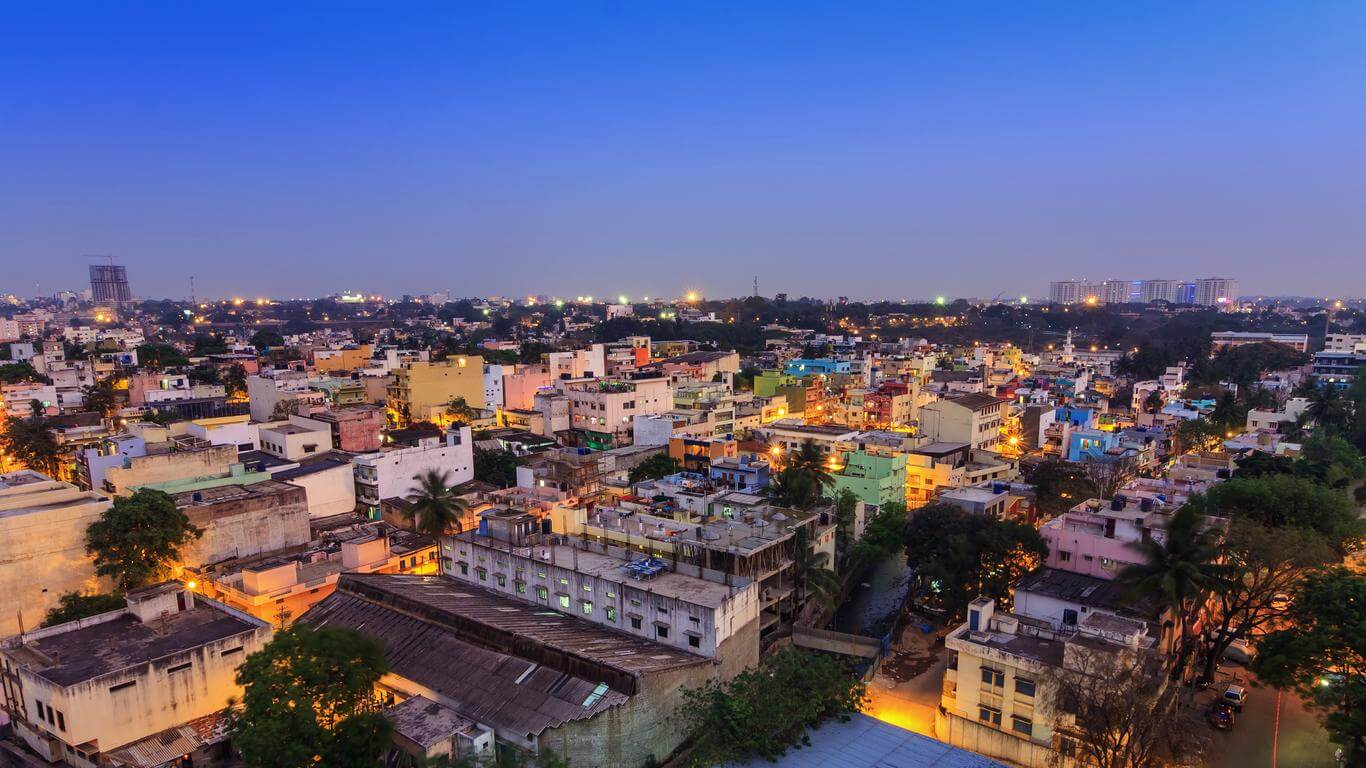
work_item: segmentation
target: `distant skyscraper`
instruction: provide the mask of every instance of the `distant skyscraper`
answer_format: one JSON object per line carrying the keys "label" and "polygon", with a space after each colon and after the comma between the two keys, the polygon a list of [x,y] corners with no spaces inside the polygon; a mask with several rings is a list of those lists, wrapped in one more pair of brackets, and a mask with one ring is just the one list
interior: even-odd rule
{"label": "distant skyscraper", "polygon": [[1173,280],[1159,279],[1140,280],[1140,301],[1144,303],[1150,303],[1158,301],[1164,301],[1170,303],[1177,303],[1178,282]]}
{"label": "distant skyscraper", "polygon": [[1203,306],[1218,306],[1235,303],[1239,295],[1238,281],[1224,278],[1204,278],[1195,280],[1195,298],[1194,303]]}
{"label": "distant skyscraper", "polygon": [[103,306],[122,307],[133,302],[125,266],[110,264],[91,264],[89,270],[92,298],[95,304]]}

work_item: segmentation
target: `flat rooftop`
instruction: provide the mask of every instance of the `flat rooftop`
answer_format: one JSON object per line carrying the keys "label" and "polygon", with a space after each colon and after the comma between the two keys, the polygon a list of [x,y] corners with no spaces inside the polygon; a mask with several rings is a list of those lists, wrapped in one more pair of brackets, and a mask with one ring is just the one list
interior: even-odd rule
{"label": "flat rooftop", "polygon": [[932,768],[1005,768],[1005,764],[860,713],[853,713],[847,721],[833,720],[807,732],[808,744],[799,749],[792,749],[774,761],[757,757],[735,768]]}
{"label": "flat rooftop", "polygon": [[242,484],[231,484],[205,488],[198,490],[183,491],[172,495],[178,508],[199,505],[209,505],[251,498],[260,498],[300,491],[300,487],[272,479],[266,479]]}
{"label": "flat rooftop", "polygon": [[25,645],[9,650],[10,654],[27,665],[39,676],[59,686],[69,686],[142,665],[238,635],[254,632],[258,626],[200,601],[194,608],[167,616],[164,621],[158,620],[155,627],[145,625],[129,612],[113,620],[27,640]]}

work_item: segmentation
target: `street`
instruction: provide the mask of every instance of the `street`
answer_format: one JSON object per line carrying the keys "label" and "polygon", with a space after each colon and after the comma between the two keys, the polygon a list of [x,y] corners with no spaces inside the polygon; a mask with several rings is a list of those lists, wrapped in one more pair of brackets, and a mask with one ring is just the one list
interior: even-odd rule
{"label": "street", "polygon": [[[1277,692],[1274,688],[1259,685],[1243,667],[1230,664],[1221,667],[1220,684],[1211,686],[1202,702],[1221,694],[1228,682],[1234,681],[1249,688],[1249,699],[1230,732],[1213,731],[1207,764],[1211,768],[1270,768],[1274,765],[1286,768],[1336,768],[1339,764],[1334,760],[1335,745],[1331,743],[1315,716],[1293,692],[1282,694],[1278,730],[1276,713]],[[1273,764],[1273,746],[1277,758]]]}

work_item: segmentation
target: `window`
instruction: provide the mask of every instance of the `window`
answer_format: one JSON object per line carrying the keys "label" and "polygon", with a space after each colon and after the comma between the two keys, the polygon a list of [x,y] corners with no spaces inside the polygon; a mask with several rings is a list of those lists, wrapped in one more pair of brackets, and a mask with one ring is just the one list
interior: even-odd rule
{"label": "window", "polygon": [[1060,737],[1058,745],[1058,752],[1064,757],[1075,757],[1076,753],[1076,741],[1067,737]]}
{"label": "window", "polygon": [[1059,551],[1059,562],[1069,562],[1071,559],[1071,553],[1067,551]]}
{"label": "window", "polygon": [[1032,736],[1032,721],[1028,718],[1017,716],[1012,716],[1012,727],[1014,731],[1028,736]]}
{"label": "window", "polygon": [[1017,694],[1023,696],[1034,697],[1036,691],[1035,682],[1029,679],[1017,677],[1015,680],[1015,690]]}
{"label": "window", "polygon": [[189,670],[192,666],[191,662],[188,662],[167,668],[167,673],[169,674],[187,670]]}
{"label": "window", "polygon": [[503,574],[496,574],[495,579],[499,587],[506,587],[506,576]]}
{"label": "window", "polygon": [[570,608],[571,601],[568,595],[561,594],[557,596],[558,598],[558,602],[561,608],[568,609]]}
{"label": "window", "polygon": [[526,583],[522,581],[517,581],[515,584],[516,592],[519,594],[526,594]]}
{"label": "window", "polygon": [[690,647],[696,648],[700,648],[701,639],[700,636],[693,635],[689,635],[688,639]]}
{"label": "window", "polygon": [[994,726],[1000,726],[1001,722],[1001,711],[992,707],[982,706],[979,709],[979,719],[984,722]]}
{"label": "window", "polygon": [[487,573],[486,569],[482,568],[477,568],[476,571],[477,576],[480,581],[487,581]]}
{"label": "window", "polygon": [[229,655],[239,654],[244,652],[243,646],[239,646],[234,648],[226,649],[220,652],[220,657],[231,656]]}
{"label": "window", "polygon": [[459,565],[461,575],[468,576],[468,571],[469,571],[467,563],[461,562]]}
{"label": "window", "polygon": [[631,627],[634,629],[641,629],[642,625],[641,619],[638,617],[631,617],[630,620]]}
{"label": "window", "polygon": [[44,705],[42,701],[35,699],[35,708],[37,716],[40,721],[46,721],[44,710]]}
{"label": "window", "polygon": [[981,667],[981,674],[982,684],[989,685],[996,687],[1002,687],[1004,683],[1004,674],[1002,671],[993,669],[988,667]]}
{"label": "window", "polygon": [[608,621],[616,622],[617,618],[617,612],[615,607],[606,607],[605,610],[605,615]]}
{"label": "window", "polygon": [[586,601],[581,601],[581,610],[584,615],[591,615],[593,612],[593,603],[585,600]]}
{"label": "window", "polygon": [[583,591],[591,593],[593,590],[591,584],[583,584],[582,587]]}
{"label": "window", "polygon": [[112,686],[108,689],[111,693],[127,689],[136,686],[137,682],[136,680],[132,680]]}
{"label": "window", "polygon": [[667,639],[669,635],[669,627],[657,625],[656,630],[657,638],[662,639]]}
{"label": "window", "polygon": [[56,712],[57,721],[57,725],[60,730],[66,731],[66,727],[64,713],[60,711]]}
{"label": "window", "polygon": [[546,587],[542,586],[537,586],[536,591],[537,597],[542,600],[546,600],[548,596],[548,591]]}
{"label": "window", "polygon": [[50,705],[46,705],[47,721],[51,724],[55,724],[55,718],[54,711]]}

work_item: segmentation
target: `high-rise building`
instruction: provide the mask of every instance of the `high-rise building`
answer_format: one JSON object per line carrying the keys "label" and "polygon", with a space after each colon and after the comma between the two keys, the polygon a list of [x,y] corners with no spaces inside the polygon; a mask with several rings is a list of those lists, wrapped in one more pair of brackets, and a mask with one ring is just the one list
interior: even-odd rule
{"label": "high-rise building", "polygon": [[1057,304],[1072,304],[1082,301],[1083,281],[1071,280],[1066,281],[1055,281],[1050,284],[1050,302]]}
{"label": "high-rise building", "polygon": [[1203,278],[1195,281],[1195,292],[1194,303],[1203,306],[1220,306],[1235,304],[1239,294],[1238,280],[1223,278]]}
{"label": "high-rise building", "polygon": [[103,306],[122,307],[133,302],[125,266],[110,264],[91,264],[89,270],[92,298],[95,304]]}
{"label": "high-rise building", "polygon": [[1132,281],[1124,280],[1107,280],[1101,286],[1098,297],[1099,304],[1124,304],[1136,300],[1131,294]]}
{"label": "high-rise building", "polygon": [[1149,279],[1140,281],[1140,291],[1139,300],[1143,303],[1150,303],[1158,301],[1165,301],[1171,303],[1177,303],[1178,282],[1173,280],[1159,279]]}

